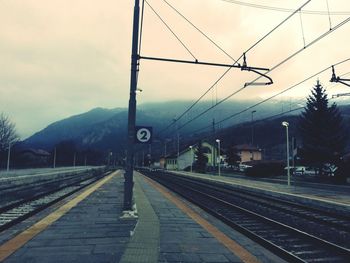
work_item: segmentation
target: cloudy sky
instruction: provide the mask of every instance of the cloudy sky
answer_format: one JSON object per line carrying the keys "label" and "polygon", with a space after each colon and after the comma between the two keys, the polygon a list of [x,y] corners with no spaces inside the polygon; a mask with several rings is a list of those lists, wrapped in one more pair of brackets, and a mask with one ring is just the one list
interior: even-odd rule
{"label": "cloudy sky", "polygon": [[[0,111],[8,115],[16,124],[19,132],[23,139],[54,121],[98,107],[113,108],[127,106],[129,89],[133,2],[129,0],[44,0],[0,0]],[[244,0],[240,1],[220,0],[167,0],[171,4],[233,57],[238,58],[246,50],[291,13],[236,4],[240,2],[289,9],[297,9],[307,0]],[[347,0],[328,0],[331,16],[327,16],[327,0],[312,0],[303,10],[320,11],[315,14],[302,13],[296,15],[247,53],[248,65],[272,68],[280,62],[350,16],[350,8]],[[161,62],[141,61],[139,86],[143,91],[138,97],[138,103],[179,99],[194,100],[207,90],[226,69],[194,65],[173,64]],[[249,87],[232,98],[239,99],[266,98],[339,61],[349,58],[350,21],[271,72],[275,85]],[[211,43],[168,6],[163,0],[148,0],[148,2],[168,24],[198,60],[232,64],[231,59]],[[147,4],[145,7],[141,55],[191,60],[195,60],[169,31]],[[234,69],[204,98],[220,100],[257,76],[252,73]],[[329,89],[329,94],[348,92],[345,86],[329,84],[330,70],[284,94],[284,98],[306,97],[317,78]],[[350,61],[336,67],[338,75],[350,72]]]}

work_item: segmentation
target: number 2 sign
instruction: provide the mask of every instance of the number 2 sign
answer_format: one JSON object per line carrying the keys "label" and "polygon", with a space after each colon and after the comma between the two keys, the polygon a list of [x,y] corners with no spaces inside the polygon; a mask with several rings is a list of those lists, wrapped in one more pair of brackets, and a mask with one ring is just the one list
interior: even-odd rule
{"label": "number 2 sign", "polygon": [[152,127],[138,126],[136,126],[135,129],[135,135],[136,143],[144,144],[148,144],[152,142]]}

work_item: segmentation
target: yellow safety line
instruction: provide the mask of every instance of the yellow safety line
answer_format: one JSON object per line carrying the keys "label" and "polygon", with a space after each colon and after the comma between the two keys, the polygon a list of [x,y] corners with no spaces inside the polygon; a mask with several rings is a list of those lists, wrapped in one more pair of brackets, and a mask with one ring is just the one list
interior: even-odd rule
{"label": "yellow safety line", "polygon": [[104,184],[113,178],[119,172],[117,171],[110,175],[93,184],[93,185],[76,197],[47,216],[36,223],[7,242],[0,246],[0,263],[16,251],[41,232],[64,215],[79,203]]}
{"label": "yellow safety line", "polygon": [[221,243],[226,247],[234,254],[240,258],[243,262],[250,263],[256,263],[261,262],[257,258],[244,248],[225,234],[206,220],[199,214],[182,201],[172,193],[164,187],[146,177],[144,177],[148,182],[168,199],[172,202],[185,213],[212,235]]}

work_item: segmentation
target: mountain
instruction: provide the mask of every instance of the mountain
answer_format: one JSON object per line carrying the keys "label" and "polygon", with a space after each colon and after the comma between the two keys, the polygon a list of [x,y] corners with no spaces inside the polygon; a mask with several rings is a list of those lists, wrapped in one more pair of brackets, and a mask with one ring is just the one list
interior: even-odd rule
{"label": "mountain", "polygon": [[[154,152],[161,153],[164,146],[162,142],[166,139],[174,141],[178,127],[181,140],[181,144],[207,136],[213,132],[212,125],[213,119],[220,120],[229,116],[234,116],[226,122],[215,125],[215,129],[220,132],[224,142],[246,143],[251,141],[251,120],[254,116],[255,141],[263,147],[270,148],[277,143],[284,143],[284,134],[280,124],[281,120],[287,120],[291,122],[291,134],[295,131],[297,116],[301,110],[289,112],[293,108],[289,101],[270,101],[257,107],[251,108],[257,101],[229,101],[215,108],[194,121],[190,121],[200,113],[211,107],[213,103],[208,101],[200,102],[175,125],[168,127],[172,123],[174,118],[178,118],[183,111],[191,105],[192,101],[171,101],[160,103],[149,103],[138,106],[137,117],[137,125],[153,126],[155,138],[155,142],[152,146]],[[126,148],[127,120],[127,109],[123,108],[110,109],[96,108],[85,113],[73,116],[51,124],[27,139],[23,143],[23,147],[40,148],[50,151],[58,142],[72,140],[80,149],[96,149],[105,151],[110,150],[117,152],[124,153]],[[349,131],[350,105],[339,107],[345,116]],[[169,149],[174,148],[173,142],[168,145]],[[275,118],[265,118],[273,115]],[[256,110],[253,117],[252,110]],[[288,112],[288,116],[282,114]]]}
{"label": "mountain", "polygon": [[119,114],[126,110],[121,108],[111,109],[95,108],[85,113],[69,117],[60,121],[54,122],[44,129],[38,132],[31,136],[23,142],[25,146],[30,147],[48,149],[52,148],[52,146],[61,141],[68,140],[79,140],[82,134],[86,134],[95,126],[108,120],[114,116]]}

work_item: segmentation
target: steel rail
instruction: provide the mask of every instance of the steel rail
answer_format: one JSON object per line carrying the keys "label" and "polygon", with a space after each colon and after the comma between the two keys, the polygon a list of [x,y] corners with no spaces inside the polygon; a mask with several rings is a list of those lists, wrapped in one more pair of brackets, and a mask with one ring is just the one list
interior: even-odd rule
{"label": "steel rail", "polygon": [[[106,172],[98,176],[97,177],[93,175],[89,177],[79,181],[60,188],[49,191],[24,200],[22,200],[4,207],[0,208],[0,233],[7,229],[17,224],[51,206],[56,203],[73,194],[83,189],[104,177],[110,173]],[[6,221],[7,216],[6,213],[12,214],[10,210],[22,209],[26,207],[26,206],[32,208],[30,211],[26,212],[25,211],[21,214],[20,212],[14,215],[12,219]],[[39,203],[42,202],[42,204]]]}
{"label": "steel rail", "polygon": [[[215,196],[199,191],[188,186],[182,182],[171,182],[167,181],[168,177],[162,176],[155,177],[151,175],[152,178],[189,200],[216,217],[220,219],[235,229],[241,232],[286,260],[293,262],[308,262],[307,257],[305,258],[296,254],[302,255],[304,251],[288,251],[288,247],[285,249],[280,241],[266,238],[261,234],[257,233],[259,230],[250,230],[253,228],[260,225],[265,227],[269,226],[273,228],[267,232],[271,232],[273,230],[278,232],[282,230],[281,234],[291,235],[290,240],[293,240],[293,236],[298,240],[296,241],[304,242],[304,245],[314,248],[313,252],[320,254],[324,253],[331,258],[338,259],[345,262],[350,256],[350,250],[304,232],[266,217],[260,215],[220,199]],[[244,226],[244,223],[239,223],[232,221],[232,210],[242,214],[237,217],[244,215],[249,222],[250,219],[252,226]],[[214,202],[215,210],[210,206],[210,202]],[[282,244],[287,243],[286,237]],[[260,229],[260,232],[264,232],[264,229]]]}

